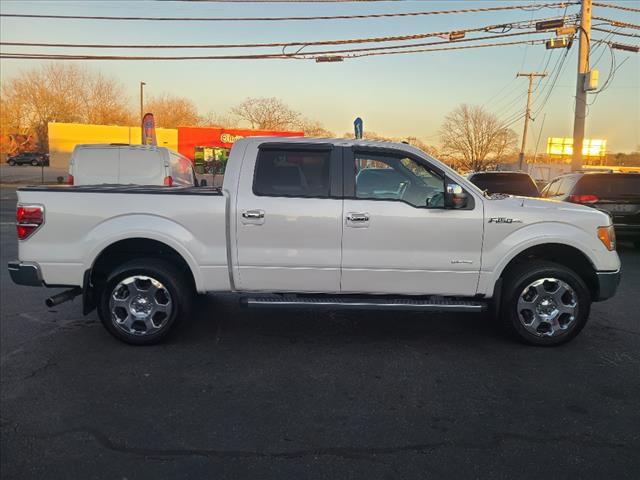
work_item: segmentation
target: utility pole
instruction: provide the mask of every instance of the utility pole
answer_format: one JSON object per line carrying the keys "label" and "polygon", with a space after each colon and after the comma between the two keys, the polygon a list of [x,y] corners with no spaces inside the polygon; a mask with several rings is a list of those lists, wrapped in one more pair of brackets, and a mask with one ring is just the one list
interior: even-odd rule
{"label": "utility pole", "polygon": [[140,125],[142,125],[142,121],[144,114],[144,96],[143,98],[144,92],[144,87],[146,83],[141,81],[140,84]]}
{"label": "utility pole", "polygon": [[522,73],[518,72],[516,77],[528,77],[529,82],[528,89],[527,105],[526,107],[524,129],[522,140],[521,149],[519,155],[519,170],[523,169],[527,136],[531,110],[531,105],[532,91],[533,79],[536,77],[544,77],[548,74],[546,72],[538,73],[533,72],[531,73]]}
{"label": "utility pole", "polygon": [[585,77],[589,71],[590,35],[591,28],[592,0],[582,0],[580,20],[579,45],[578,71],[577,75],[576,96],[573,137],[573,150],[571,166],[572,172],[582,168],[583,158],[582,150],[584,138],[587,101],[587,94],[584,87]]}

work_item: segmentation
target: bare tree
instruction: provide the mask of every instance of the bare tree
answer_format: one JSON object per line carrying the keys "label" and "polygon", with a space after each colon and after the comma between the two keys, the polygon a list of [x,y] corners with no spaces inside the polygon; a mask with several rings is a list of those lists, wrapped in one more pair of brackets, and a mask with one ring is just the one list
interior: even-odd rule
{"label": "bare tree", "polygon": [[515,147],[517,136],[513,131],[503,126],[496,117],[485,110],[481,107],[462,104],[446,116],[440,130],[440,135],[442,146],[442,152],[447,156],[458,161],[465,167],[475,171],[484,170],[490,162],[497,162],[506,152]]}
{"label": "bare tree", "polygon": [[255,129],[278,130],[295,128],[300,120],[300,114],[290,108],[280,100],[274,97],[268,98],[247,98],[245,101],[231,109],[231,113],[248,123],[250,127]]}
{"label": "bare tree", "polygon": [[199,116],[197,108],[195,104],[187,98],[165,94],[162,95],[150,97],[145,103],[145,112],[153,113],[156,125],[165,128],[175,128],[179,126],[200,125],[204,120]]}
{"label": "bare tree", "polygon": [[116,81],[94,73],[77,65],[54,63],[24,72],[2,83],[2,115],[6,120],[1,121],[3,129],[12,130],[7,133],[30,133],[36,135],[40,150],[44,150],[48,147],[47,128],[48,122],[111,123],[126,123],[130,117],[127,98],[123,93],[122,88]]}
{"label": "bare tree", "polygon": [[302,118],[295,127],[303,131],[305,136],[316,137],[330,138],[334,137],[334,133],[326,129],[319,121]]}
{"label": "bare tree", "polygon": [[237,118],[231,115],[227,114],[221,114],[210,111],[206,115],[202,116],[200,120],[200,124],[204,126],[214,127],[233,128],[238,128],[239,122]]}
{"label": "bare tree", "polygon": [[416,147],[432,156],[437,157],[438,155],[438,150],[434,146],[430,145],[416,137],[410,136],[406,140],[409,144]]}

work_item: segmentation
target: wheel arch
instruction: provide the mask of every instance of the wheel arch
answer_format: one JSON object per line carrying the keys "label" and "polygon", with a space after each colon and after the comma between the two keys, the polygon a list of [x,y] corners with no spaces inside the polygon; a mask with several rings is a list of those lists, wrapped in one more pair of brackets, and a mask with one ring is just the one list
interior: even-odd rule
{"label": "wheel arch", "polygon": [[528,261],[542,260],[549,261],[562,265],[576,272],[583,280],[589,289],[593,300],[598,296],[598,281],[596,273],[597,270],[592,260],[580,249],[564,243],[551,242],[553,243],[543,243],[531,246],[515,254],[501,269],[498,278],[502,279],[516,266]]}
{"label": "wheel arch", "polygon": [[146,237],[137,236],[116,240],[103,247],[92,261],[88,271],[88,279],[92,287],[98,285],[115,266],[132,259],[147,256],[160,258],[173,264],[185,273],[195,291],[198,287],[198,278],[191,264],[182,253],[168,242]]}

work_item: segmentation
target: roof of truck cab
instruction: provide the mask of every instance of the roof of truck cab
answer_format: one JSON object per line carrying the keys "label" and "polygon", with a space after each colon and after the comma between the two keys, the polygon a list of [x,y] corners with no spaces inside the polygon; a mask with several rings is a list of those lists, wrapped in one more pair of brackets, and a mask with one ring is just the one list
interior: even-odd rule
{"label": "roof of truck cab", "polygon": [[296,143],[307,144],[330,144],[338,146],[344,146],[348,147],[357,146],[367,147],[390,148],[402,150],[430,156],[425,152],[412,145],[402,142],[395,142],[376,140],[361,139],[339,138],[300,137],[289,137],[271,136],[257,137],[246,137],[238,140],[234,143],[257,144],[269,143],[290,144]]}

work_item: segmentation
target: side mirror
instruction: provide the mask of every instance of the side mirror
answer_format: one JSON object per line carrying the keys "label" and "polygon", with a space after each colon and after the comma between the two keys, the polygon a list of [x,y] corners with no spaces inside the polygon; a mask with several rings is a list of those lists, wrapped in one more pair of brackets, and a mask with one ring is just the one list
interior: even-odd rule
{"label": "side mirror", "polygon": [[202,187],[206,187],[208,184],[206,179],[201,179],[199,182],[199,186]]}
{"label": "side mirror", "polygon": [[468,204],[468,196],[461,186],[457,184],[453,183],[447,183],[446,185],[444,202],[445,208],[452,209],[458,209],[465,208]]}

